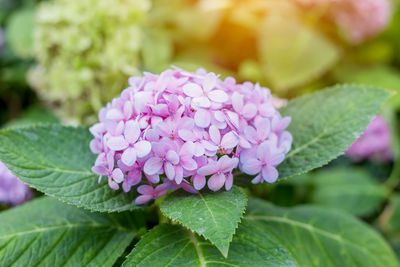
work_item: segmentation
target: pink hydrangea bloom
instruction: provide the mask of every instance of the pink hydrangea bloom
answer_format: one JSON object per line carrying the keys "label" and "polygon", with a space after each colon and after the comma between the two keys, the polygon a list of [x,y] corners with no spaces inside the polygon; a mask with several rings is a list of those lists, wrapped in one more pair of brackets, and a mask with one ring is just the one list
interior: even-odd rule
{"label": "pink hydrangea bloom", "polygon": [[316,6],[324,6],[327,11],[327,16],[335,22],[346,34],[348,38],[352,43],[357,44],[366,40],[367,39],[376,35],[382,31],[388,23],[391,17],[391,5],[390,0],[296,0],[301,4],[309,7]]}
{"label": "pink hydrangea bloom", "polygon": [[0,164],[0,203],[7,205],[18,205],[32,198],[32,193],[27,185],[26,185],[15,176],[10,171],[1,161]]}
{"label": "pink hydrangea bloom", "polygon": [[126,192],[130,191],[132,186],[140,185],[137,189],[140,195],[135,202],[139,204],[162,197],[169,190],[183,189],[194,194],[207,185],[210,190],[217,191],[224,187],[228,191],[233,185],[233,170],[238,168],[250,175],[257,175],[252,183],[273,182],[278,178],[277,167],[291,147],[292,139],[290,133],[285,130],[290,122],[290,118],[281,116],[274,105],[275,100],[268,89],[248,82],[239,85],[232,77],[222,80],[214,73],[207,73],[202,68],[193,73],[178,69],[170,69],[158,75],[147,73],[142,77],[133,77],[129,80],[130,86],[99,112],[99,123],[94,124],[90,129],[94,137],[90,144],[92,152],[99,155],[92,170],[101,177],[106,175],[110,188],[117,190],[121,187]]}
{"label": "pink hydrangea bloom", "polygon": [[393,156],[391,148],[391,132],[389,126],[383,116],[377,115],[371,122],[361,137],[354,142],[347,151],[346,154],[356,161],[359,161],[367,158],[372,160],[379,161],[388,161],[392,160]]}

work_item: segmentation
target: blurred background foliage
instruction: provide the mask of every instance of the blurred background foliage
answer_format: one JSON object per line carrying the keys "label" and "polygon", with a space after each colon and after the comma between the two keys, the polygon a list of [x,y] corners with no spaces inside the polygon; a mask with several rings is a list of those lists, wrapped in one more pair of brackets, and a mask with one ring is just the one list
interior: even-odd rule
{"label": "blurred background foliage", "polygon": [[[362,0],[363,3],[382,4],[381,8],[363,9],[348,3],[360,0],[341,0],[335,5],[329,0],[87,0],[0,0],[0,124],[4,127],[16,127],[39,122],[58,122],[89,125],[96,121],[98,110],[125,88],[129,77],[145,71],[159,72],[172,65],[192,70],[202,67],[225,76],[233,76],[239,81],[249,80],[270,88],[275,95],[288,99],[338,83],[355,83],[380,87],[393,91],[393,95],[382,109],[381,114],[387,121],[392,140],[389,148],[393,157],[383,160],[373,156],[355,160],[344,155],[318,171],[275,184],[250,187],[252,194],[283,206],[311,203],[342,210],[360,218],[373,225],[382,232],[400,255],[400,141],[399,137],[400,81],[400,0]],[[380,142],[378,137],[370,142]]]}

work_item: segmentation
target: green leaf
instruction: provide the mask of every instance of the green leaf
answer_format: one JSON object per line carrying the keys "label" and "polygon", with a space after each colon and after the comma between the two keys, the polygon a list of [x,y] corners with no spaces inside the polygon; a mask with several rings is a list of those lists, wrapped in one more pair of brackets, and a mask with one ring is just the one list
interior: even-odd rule
{"label": "green leaf", "polygon": [[0,131],[0,160],[5,163],[12,172],[25,183],[49,195],[74,205],[96,211],[106,211],[111,212],[116,211],[131,210],[135,208],[134,200],[137,193],[132,189],[128,194],[121,190],[115,191],[109,188],[106,178],[98,185],[98,176],[90,171],[96,157],[89,149],[89,143],[92,137],[87,128],[64,127],[60,125],[43,125],[34,127],[4,130]]}
{"label": "green leaf", "polygon": [[257,226],[253,228],[248,222],[244,222],[239,228],[232,242],[228,259],[225,259],[215,247],[204,239],[177,225],[160,225],[156,227],[143,236],[134,249],[128,256],[123,266],[147,267],[148,266],[157,267],[172,266],[176,267],[207,266],[256,266],[296,266],[286,249],[281,246],[275,241],[269,237],[264,235],[261,230]]}
{"label": "green leaf", "polygon": [[288,129],[293,135],[293,145],[291,150],[286,156],[285,160],[279,167],[280,179],[307,172],[326,164],[340,155],[361,135],[371,120],[376,114],[384,101],[389,95],[386,91],[371,87],[347,85],[333,87],[308,95],[306,95],[289,102],[288,106],[281,110],[283,116],[292,116],[292,121]]}
{"label": "green leaf", "polygon": [[371,67],[366,68],[365,66],[361,67],[349,66],[343,65],[339,65],[334,72],[335,78],[341,82],[346,83],[355,83],[378,87],[397,92],[390,98],[389,102],[396,107],[400,106],[400,73],[397,69],[387,66],[383,65],[379,65]]}
{"label": "green leaf", "polygon": [[274,15],[270,14],[260,29],[262,33],[259,44],[259,48],[262,62],[266,76],[273,85],[279,89],[288,89],[305,84],[315,78],[327,71],[339,58],[339,52],[336,46],[317,31],[309,27],[302,22],[289,16]]}
{"label": "green leaf", "polygon": [[379,234],[366,224],[345,213],[311,206],[305,206],[293,208],[280,208],[261,200],[249,199],[249,207],[232,241],[228,258],[224,259],[210,243],[186,230],[178,226],[162,225],[155,228],[145,235],[128,257],[123,266],[265,266],[360,266],[385,266],[390,267],[399,266],[392,250]]}
{"label": "green leaf", "polygon": [[161,206],[161,210],[166,216],[210,240],[221,252],[227,258],[230,243],[240,220],[245,210],[247,202],[247,198],[240,188],[234,186],[230,191],[194,194],[190,194],[180,191],[174,192],[166,197]]}
{"label": "green leaf", "polygon": [[377,211],[385,200],[389,193],[389,191],[385,186],[380,185],[370,176],[368,172],[363,169],[351,168],[339,168],[337,169],[329,169],[324,171],[320,171],[311,175],[311,184],[315,187],[311,197],[313,202],[317,204],[329,207],[341,209],[352,214],[361,216],[370,214]]}
{"label": "green leaf", "polygon": [[111,215],[89,212],[60,202],[51,198],[43,197],[16,208],[0,213],[0,257],[2,266],[35,266],[39,265],[44,266],[111,266],[124,251],[135,236],[133,230],[120,223],[124,214]]}
{"label": "green leaf", "polygon": [[24,58],[28,58],[32,57],[34,53],[33,43],[33,39],[35,23],[36,8],[29,8],[27,9],[23,9],[16,12],[11,16],[8,22],[5,32],[6,38],[12,49],[19,57]]}
{"label": "green leaf", "polygon": [[5,127],[9,128],[24,127],[30,126],[41,123],[59,123],[59,120],[49,111],[39,106],[34,106],[25,110],[20,118],[11,121],[6,124]]}
{"label": "green leaf", "polygon": [[280,244],[288,250],[299,266],[361,266],[365,267],[370,266],[398,266],[398,263],[393,252],[383,238],[368,225],[345,213],[324,208],[320,208],[311,206],[303,206],[292,208],[280,208],[272,205],[264,201],[255,199],[249,199],[249,204],[247,214],[245,215],[244,220],[264,228],[263,235],[266,237],[270,236],[275,238]]}

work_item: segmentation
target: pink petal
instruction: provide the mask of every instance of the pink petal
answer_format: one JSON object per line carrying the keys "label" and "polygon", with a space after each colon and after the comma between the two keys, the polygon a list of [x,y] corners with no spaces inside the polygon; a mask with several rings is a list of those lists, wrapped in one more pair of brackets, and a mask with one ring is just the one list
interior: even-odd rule
{"label": "pink petal", "polygon": [[175,177],[175,169],[173,165],[169,162],[166,162],[164,167],[165,173],[168,179],[173,180]]}
{"label": "pink petal", "polygon": [[271,125],[269,119],[258,119],[255,121],[255,125],[257,130],[257,139],[258,141],[262,141],[266,140],[269,135],[271,131]]}
{"label": "pink petal", "polygon": [[122,135],[125,126],[124,121],[121,120],[112,131],[111,130],[113,136],[118,136]]}
{"label": "pink petal", "polygon": [[229,173],[226,177],[225,185],[225,189],[228,191],[232,188],[233,182],[233,177],[232,173]]}
{"label": "pink petal", "polygon": [[114,154],[113,152],[109,152],[106,157],[107,159],[107,163],[108,167],[110,170],[113,169],[114,165]]}
{"label": "pink petal", "polygon": [[205,149],[211,151],[216,151],[218,150],[218,146],[215,145],[208,141],[203,141],[202,143]]}
{"label": "pink petal", "polygon": [[231,99],[232,101],[232,105],[235,111],[239,113],[241,113],[241,112],[243,108],[244,101],[243,100],[243,95],[239,94],[238,92],[234,92],[232,95]]}
{"label": "pink petal", "polygon": [[148,202],[149,201],[153,199],[152,195],[144,195],[137,197],[135,201],[136,206],[137,205],[141,205]]}
{"label": "pink petal", "polygon": [[213,125],[211,125],[209,129],[209,136],[211,140],[212,142],[213,140],[214,144],[215,144],[219,145],[221,141],[221,137],[220,132],[217,127],[216,127]]}
{"label": "pink petal", "polygon": [[224,172],[228,172],[237,167],[238,163],[239,163],[239,159],[237,158],[230,158],[229,156],[225,155],[218,160],[218,167],[219,171]]}
{"label": "pink petal", "polygon": [[153,187],[149,185],[142,185],[137,188],[137,192],[143,195],[152,195],[154,191]]}
{"label": "pink petal", "polygon": [[203,82],[203,85],[204,91],[208,92],[209,91],[213,89],[217,84],[217,76],[213,73],[212,72],[207,74]]}
{"label": "pink petal", "polygon": [[254,158],[252,159],[250,159],[244,162],[242,166],[242,171],[247,174],[252,175],[254,175],[260,172],[261,170],[262,165],[260,161]]}
{"label": "pink petal", "polygon": [[230,122],[237,128],[239,128],[239,118],[238,114],[230,111],[227,111],[227,113],[229,121]]}
{"label": "pink petal", "polygon": [[131,101],[127,101],[126,103],[125,101],[124,108],[124,117],[125,119],[129,119],[132,116],[133,112],[133,103]]}
{"label": "pink petal", "polygon": [[190,157],[186,156],[182,158],[181,159],[181,166],[187,170],[190,171],[195,170],[197,167],[197,162],[193,159]]}
{"label": "pink petal", "polygon": [[291,121],[291,117],[286,117],[282,119],[277,123],[276,122],[273,128],[274,132],[276,132],[277,133],[282,131],[287,128]]}
{"label": "pink petal", "polygon": [[125,180],[122,185],[123,191],[125,192],[129,192],[131,188],[131,184],[130,186],[126,180]]}
{"label": "pink petal", "polygon": [[284,159],[284,157],[285,157],[283,153],[279,153],[277,154],[273,154],[275,155],[271,156],[268,162],[270,165],[275,166],[279,165]]}
{"label": "pink petal", "polygon": [[206,182],[205,176],[197,175],[196,174],[193,178],[193,183],[194,187],[196,190],[200,190],[205,186]]}
{"label": "pink petal", "polygon": [[112,150],[117,151],[122,150],[128,147],[129,145],[127,141],[125,140],[123,136],[119,136],[115,137],[111,137],[107,142],[107,146]]}
{"label": "pink petal", "polygon": [[216,162],[212,162],[198,169],[197,174],[203,176],[207,176],[215,173],[219,171]]}
{"label": "pink petal", "polygon": [[181,183],[183,179],[183,168],[179,166],[176,166],[175,169],[175,181],[177,184],[181,184]]}
{"label": "pink petal", "polygon": [[159,135],[157,131],[158,130],[152,129],[148,129],[145,133],[144,138],[148,141],[153,142],[158,141],[160,136]]}
{"label": "pink petal", "polygon": [[146,162],[143,169],[145,173],[149,175],[153,175],[159,172],[161,169],[163,165],[163,162],[161,158],[155,157],[151,157],[153,158],[149,158]]}
{"label": "pink petal", "polygon": [[254,179],[253,178],[251,182],[254,184],[257,184],[262,182],[263,180],[261,172],[259,175],[257,175]]}
{"label": "pink petal", "polygon": [[98,139],[95,139],[91,140],[89,145],[91,152],[95,154],[99,154],[103,152],[103,147],[101,143]]}
{"label": "pink petal", "polygon": [[125,181],[131,186],[137,185],[141,181],[142,177],[142,172],[136,169],[131,171],[130,171],[126,177]]}
{"label": "pink petal", "polygon": [[251,145],[243,136],[239,136],[239,144],[242,148],[247,149],[251,148]]}
{"label": "pink petal", "polygon": [[265,143],[260,144],[257,149],[257,155],[258,159],[262,161],[262,162],[266,162],[268,161],[271,154],[271,150],[269,145],[268,144],[264,142]]}
{"label": "pink petal", "polygon": [[178,135],[182,140],[187,141],[194,141],[196,140],[196,136],[194,135],[192,131],[186,129],[182,129],[178,131]]}
{"label": "pink petal", "polygon": [[217,191],[222,188],[225,182],[226,178],[224,174],[220,173],[219,174],[215,174],[211,176],[207,183],[210,190],[215,191]]}
{"label": "pink petal", "polygon": [[226,117],[224,113],[221,111],[217,110],[216,112],[215,110],[214,117],[215,119],[220,122],[224,122]]}
{"label": "pink petal", "polygon": [[179,156],[175,151],[171,150],[169,150],[166,155],[166,159],[171,163],[175,165],[179,163]]}
{"label": "pink petal", "polygon": [[104,133],[106,129],[105,130],[105,125],[102,123],[97,123],[95,124],[91,127],[89,129],[93,136],[97,137],[101,137],[103,133]]}
{"label": "pink petal", "polygon": [[148,104],[149,103],[152,101],[153,95],[152,97],[152,92],[136,92],[134,96],[134,104],[135,110],[137,115],[138,114],[142,113]]}
{"label": "pink petal", "polygon": [[203,89],[198,85],[194,83],[187,83],[187,84],[183,86],[183,91],[187,96],[194,97],[199,97],[203,95]]}
{"label": "pink petal", "polygon": [[118,190],[119,188],[118,184],[111,179],[109,177],[108,182],[108,184],[110,188],[114,190]]}
{"label": "pink petal", "polygon": [[164,121],[158,124],[157,125],[156,129],[157,129],[159,134],[162,136],[170,137],[168,136],[172,135],[174,126],[172,121],[167,119],[167,120]]}
{"label": "pink petal", "polygon": [[255,129],[251,126],[246,126],[244,129],[244,134],[248,141],[249,141],[254,144],[258,143],[257,142],[257,133]]}
{"label": "pink petal", "polygon": [[194,156],[198,157],[202,156],[205,152],[204,150],[204,146],[200,143],[195,143]]}
{"label": "pink petal", "polygon": [[180,183],[182,189],[192,194],[196,194],[199,192],[191,186],[191,185],[186,182],[186,180],[184,180],[184,181]]}
{"label": "pink petal", "polygon": [[160,178],[158,174],[154,175],[149,175],[145,174],[146,178],[152,183],[155,183],[156,184],[160,182]]}
{"label": "pink petal", "polygon": [[194,120],[192,118],[186,117],[184,117],[180,119],[178,123],[179,128],[182,129],[192,130],[194,126]]}
{"label": "pink petal", "polygon": [[204,96],[200,96],[202,97],[197,97],[192,99],[192,107],[196,109],[200,107],[203,108],[209,108],[211,106],[211,102],[210,102],[209,98],[208,98]]}
{"label": "pink petal", "polygon": [[108,173],[108,171],[106,167],[102,166],[93,166],[92,168],[92,172],[96,173],[94,174],[103,175],[107,175]]}
{"label": "pink petal", "polygon": [[187,156],[191,158],[193,156],[195,148],[195,146],[193,142],[189,141],[189,142],[184,143],[181,148],[179,154],[182,156]]}
{"label": "pink petal", "polygon": [[208,97],[213,101],[218,103],[222,103],[227,102],[229,98],[228,96],[224,91],[220,90],[213,90],[208,93]]}
{"label": "pink petal", "polygon": [[272,183],[276,181],[278,177],[278,171],[274,167],[267,165],[262,168],[262,176],[265,181],[269,183]]}
{"label": "pink petal", "polygon": [[194,117],[195,123],[198,127],[200,127],[205,128],[209,126],[211,121],[211,117],[209,111],[202,109],[201,109],[196,112]]}
{"label": "pink petal", "polygon": [[150,153],[151,149],[151,143],[147,141],[138,141],[134,146],[135,152],[136,150],[137,157],[142,158],[146,156]]}
{"label": "pink petal", "polygon": [[238,143],[238,138],[232,131],[227,133],[222,137],[221,146],[222,147],[226,149],[230,149],[235,147]]}
{"label": "pink petal", "polygon": [[140,135],[140,129],[139,124],[135,121],[131,120],[126,123],[124,133],[125,139],[128,143],[132,144],[136,142],[138,139]]}
{"label": "pink petal", "polygon": [[124,117],[123,113],[120,110],[116,109],[111,109],[107,112],[106,117],[106,119],[111,120],[122,120]]}
{"label": "pink petal", "polygon": [[157,199],[162,197],[166,194],[168,190],[168,186],[165,184],[160,184],[162,185],[158,185],[154,191],[154,198]]}
{"label": "pink petal", "polygon": [[242,112],[243,117],[245,117],[247,119],[252,119],[257,113],[257,107],[253,104],[246,104],[243,109]]}
{"label": "pink petal", "polygon": [[159,156],[160,157],[164,157],[166,153],[166,149],[167,150],[165,145],[160,143],[153,142],[152,145],[152,149],[155,155]]}
{"label": "pink petal", "polygon": [[122,163],[129,167],[133,165],[136,161],[136,157],[137,155],[135,149],[130,147],[125,150],[122,155],[121,158]]}
{"label": "pink petal", "polygon": [[263,104],[258,107],[260,114],[264,117],[269,117],[273,116],[276,111],[273,105],[271,104]]}
{"label": "pink petal", "polygon": [[122,171],[118,168],[114,169],[112,173],[112,177],[115,182],[120,183],[124,180],[124,175]]}

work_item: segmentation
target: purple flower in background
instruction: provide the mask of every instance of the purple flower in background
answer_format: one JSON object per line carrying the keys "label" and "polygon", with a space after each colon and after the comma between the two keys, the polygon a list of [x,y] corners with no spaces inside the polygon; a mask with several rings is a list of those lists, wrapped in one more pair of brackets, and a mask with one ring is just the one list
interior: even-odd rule
{"label": "purple flower in background", "polygon": [[6,166],[0,161],[0,203],[7,205],[13,205],[13,206],[21,204],[26,201],[33,197],[32,193],[27,185],[26,185],[10,172]]}
{"label": "purple flower in background", "polygon": [[388,124],[382,115],[377,115],[371,122],[361,137],[354,142],[347,151],[346,154],[356,161],[359,161],[367,158],[376,161],[389,161],[393,159],[393,154],[391,148],[391,132]]}
{"label": "purple flower in background", "polygon": [[1,53],[4,47],[4,36],[3,31],[0,27],[0,53]]}
{"label": "purple flower in background", "polygon": [[[282,117],[275,107],[276,101],[268,89],[249,83],[237,84],[233,77],[222,80],[214,73],[208,73],[201,69],[193,73],[178,69],[172,69],[157,75],[145,72],[144,77],[133,77],[129,80],[130,86],[98,113],[100,122],[92,126],[90,130],[94,137],[90,145],[92,152],[99,155],[92,170],[100,176],[107,176],[109,185],[115,191],[121,187],[127,192],[134,186],[139,185],[137,189],[141,195],[136,200],[136,204],[142,204],[161,197],[169,190],[182,189],[195,194],[206,186],[213,191],[219,191],[224,185],[226,190],[230,190],[233,184],[233,169],[240,167],[246,174],[257,175],[252,183],[273,182],[278,178],[277,166],[291,147],[292,139],[291,134],[285,130],[290,122],[290,117]],[[255,160],[259,164],[253,168],[249,167]]]}

